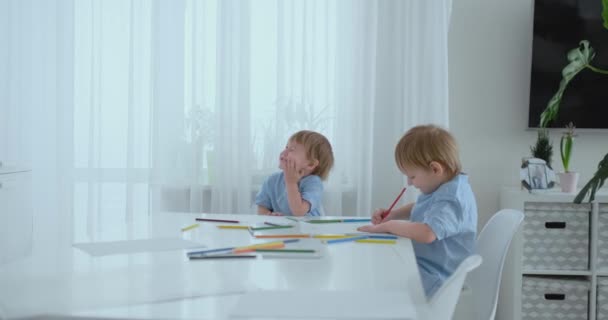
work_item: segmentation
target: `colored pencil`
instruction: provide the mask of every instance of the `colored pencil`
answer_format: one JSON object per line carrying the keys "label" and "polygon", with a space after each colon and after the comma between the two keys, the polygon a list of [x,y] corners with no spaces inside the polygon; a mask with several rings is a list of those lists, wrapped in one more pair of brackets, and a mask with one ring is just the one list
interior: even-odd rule
{"label": "colored pencil", "polygon": [[268,222],[264,222],[264,224],[271,226],[282,226],[282,225],[274,223]]}
{"label": "colored pencil", "polygon": [[395,205],[399,200],[403,194],[406,190],[406,187],[404,187],[401,191],[397,197],[391,205],[388,210],[381,214],[381,218],[384,219],[387,217]]}
{"label": "colored pencil", "polygon": [[233,250],[232,253],[236,254],[243,253],[253,252],[259,249],[277,249],[284,248],[285,244],[282,242],[277,242],[277,243],[270,245],[266,245],[262,247],[254,247],[238,249]]}
{"label": "colored pencil", "polygon": [[255,252],[259,252],[276,253],[315,253],[316,251],[312,249],[255,249]]}
{"label": "colored pencil", "polygon": [[229,254],[227,255],[205,255],[189,256],[190,261],[191,260],[208,259],[228,259],[237,258],[235,259],[244,258],[255,258],[258,256],[254,255],[245,255]]}
{"label": "colored pencil", "polygon": [[275,235],[255,235],[254,237],[259,239],[272,238],[310,238],[310,234],[277,234]]}
{"label": "colored pencil", "polygon": [[325,239],[335,239],[348,238],[353,237],[353,235],[341,234],[316,234],[318,235],[313,235],[312,238]]}
{"label": "colored pencil", "polygon": [[320,219],[316,220],[309,220],[305,222],[317,224],[324,223],[340,223],[344,221],[341,219]]}
{"label": "colored pencil", "polygon": [[199,227],[199,224],[192,224],[192,225],[185,227],[180,230],[183,232],[188,231],[193,229]]}
{"label": "colored pencil", "polygon": [[356,218],[352,218],[354,219],[344,219],[341,221],[345,223],[352,222],[369,222],[372,220],[369,218],[360,218],[362,219]]}
{"label": "colored pencil", "polygon": [[277,226],[259,227],[250,227],[251,230],[256,231],[261,230],[265,230],[282,229],[291,228],[294,226],[289,225],[287,226]]}
{"label": "colored pencil", "polygon": [[231,251],[235,249],[235,247],[228,247],[226,248],[211,249],[209,250],[196,251],[188,252],[187,255],[198,255],[212,253],[220,252],[225,251]]}
{"label": "colored pencil", "polygon": [[289,239],[287,240],[279,241],[275,241],[258,244],[250,245],[249,246],[233,247],[220,248],[207,250],[197,251],[188,252],[187,254],[190,255],[199,255],[203,254],[214,253],[224,251],[230,251],[243,249],[254,248],[263,248],[280,243],[285,244],[290,243],[294,243],[299,241],[299,239]]}
{"label": "colored pencil", "polygon": [[211,222],[215,222],[232,223],[239,223],[239,221],[235,220],[229,220],[217,219],[201,218],[197,218],[194,220],[198,221]]}
{"label": "colored pencil", "polygon": [[368,238],[371,239],[388,239],[395,240],[399,238],[398,236],[390,235],[369,235]]}
{"label": "colored pencil", "polygon": [[360,240],[355,240],[355,242],[361,243],[365,243],[382,244],[396,244],[396,240],[385,240],[367,239],[358,239]]}
{"label": "colored pencil", "polygon": [[249,226],[239,225],[218,225],[217,227],[221,229],[244,229],[248,230],[249,228]]}
{"label": "colored pencil", "polygon": [[344,242],[348,242],[362,239],[366,239],[369,237],[366,235],[364,236],[358,236],[346,238],[336,239],[334,239],[323,241],[327,244],[339,243]]}

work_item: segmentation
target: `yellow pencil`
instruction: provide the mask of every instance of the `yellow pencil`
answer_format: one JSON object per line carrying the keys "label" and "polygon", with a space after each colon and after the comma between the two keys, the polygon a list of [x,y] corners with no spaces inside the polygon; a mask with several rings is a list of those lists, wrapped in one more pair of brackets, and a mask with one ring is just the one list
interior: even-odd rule
{"label": "yellow pencil", "polygon": [[181,231],[183,232],[194,229],[195,228],[199,227],[199,224],[192,224],[192,225],[182,228]]}
{"label": "yellow pencil", "polygon": [[249,228],[248,226],[240,225],[218,225],[217,227],[221,229],[243,229],[248,230]]}
{"label": "yellow pencil", "polygon": [[271,242],[265,243],[251,245],[247,246],[237,247],[233,250],[253,249],[260,248],[265,248],[272,247],[278,245],[284,245],[284,242],[282,241],[275,241]]}
{"label": "yellow pencil", "polygon": [[396,244],[396,241],[394,240],[387,240],[369,239],[361,239],[359,240],[355,240],[356,242],[363,243],[384,244]]}

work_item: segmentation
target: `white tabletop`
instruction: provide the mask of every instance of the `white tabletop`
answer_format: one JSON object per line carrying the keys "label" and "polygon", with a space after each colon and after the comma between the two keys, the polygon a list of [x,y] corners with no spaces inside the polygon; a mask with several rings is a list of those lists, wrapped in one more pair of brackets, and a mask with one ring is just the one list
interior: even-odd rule
{"label": "white tabletop", "polygon": [[[373,298],[380,295],[403,298],[404,318],[416,318],[416,305],[424,301],[412,246],[409,239],[399,238],[396,244],[341,243],[337,244],[324,244],[318,239],[302,239],[295,244],[287,244],[293,248],[314,248],[322,253],[316,258],[283,258],[259,257],[252,259],[205,260],[188,260],[186,253],[196,249],[181,249],[165,251],[94,256],[70,245],[50,252],[36,253],[26,258],[0,267],[0,318],[23,317],[45,315],[64,315],[121,318],[166,318],[227,319],[235,315],[235,308],[244,297],[254,297],[258,293],[274,294],[282,292],[303,297],[312,295],[332,297],[333,292],[362,297],[353,303],[370,303],[369,307],[373,309]],[[276,239],[254,239],[248,230],[220,229],[216,225],[234,225],[226,223],[197,222],[197,217],[239,220],[243,226],[261,222],[291,223],[297,226],[288,232],[315,234],[357,232],[356,228],[365,223],[351,223],[313,224],[288,220],[282,217],[177,213],[163,213],[151,218],[148,233],[150,239],[181,239],[200,244],[200,250],[244,245],[272,241]],[[184,232],[180,229],[198,223],[199,227]],[[310,315],[310,311],[293,310],[294,314]],[[303,308],[311,309],[303,300]]]}

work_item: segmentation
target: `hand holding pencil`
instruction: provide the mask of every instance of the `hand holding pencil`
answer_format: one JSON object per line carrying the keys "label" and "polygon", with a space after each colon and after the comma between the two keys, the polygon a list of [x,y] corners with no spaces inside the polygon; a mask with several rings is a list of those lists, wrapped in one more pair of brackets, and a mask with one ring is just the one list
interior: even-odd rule
{"label": "hand holding pencil", "polygon": [[389,214],[406,190],[408,188],[404,187],[398,195],[391,205],[387,210],[381,209],[377,209],[372,216],[372,224],[377,224],[385,221]]}

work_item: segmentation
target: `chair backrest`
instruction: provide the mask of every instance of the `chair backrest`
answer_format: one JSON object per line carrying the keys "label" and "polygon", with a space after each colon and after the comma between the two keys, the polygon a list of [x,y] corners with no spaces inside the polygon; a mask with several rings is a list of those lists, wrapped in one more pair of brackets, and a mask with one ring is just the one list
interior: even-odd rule
{"label": "chair backrest", "polygon": [[483,259],[483,264],[477,269],[468,275],[467,282],[471,289],[477,317],[476,319],[483,320],[491,320],[495,317],[502,272],[505,259],[509,247],[514,235],[523,221],[524,217],[523,213],[519,211],[510,209],[504,209],[497,212],[486,224],[480,233],[477,240],[477,252]]}
{"label": "chair backrest", "polygon": [[456,270],[442,285],[433,295],[429,301],[426,312],[426,319],[448,320],[451,319],[456,305],[460,296],[467,273],[478,267],[482,261],[482,257],[476,254],[468,257],[462,262]]}

